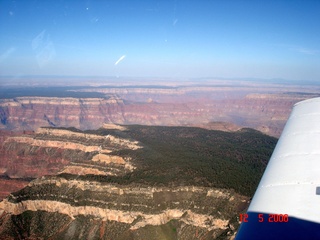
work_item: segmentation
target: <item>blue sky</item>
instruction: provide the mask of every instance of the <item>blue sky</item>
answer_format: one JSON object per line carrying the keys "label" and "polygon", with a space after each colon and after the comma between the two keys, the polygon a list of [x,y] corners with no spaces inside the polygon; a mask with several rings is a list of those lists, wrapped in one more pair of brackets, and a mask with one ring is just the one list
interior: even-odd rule
{"label": "blue sky", "polygon": [[275,1],[181,0],[129,0],[95,1],[91,0],[79,1],[69,0],[59,1],[40,0],[18,1],[0,0],[0,74],[17,76],[36,75],[76,75],[83,76],[164,77],[182,78],[201,77],[247,78],[283,78],[287,79],[320,81],[320,1],[311,1],[279,0]]}

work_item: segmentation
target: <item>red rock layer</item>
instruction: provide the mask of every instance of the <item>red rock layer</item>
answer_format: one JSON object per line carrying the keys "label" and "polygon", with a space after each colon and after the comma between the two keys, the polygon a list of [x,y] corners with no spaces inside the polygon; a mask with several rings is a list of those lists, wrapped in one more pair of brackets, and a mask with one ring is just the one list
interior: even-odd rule
{"label": "red rock layer", "polygon": [[[139,93],[139,99],[145,99],[145,102],[133,102],[124,101],[117,97],[112,97],[108,99],[98,98],[86,98],[82,99],[70,98],[21,97],[10,100],[0,100],[0,115],[1,119],[0,128],[4,129],[23,130],[34,130],[42,126],[75,127],[81,129],[96,129],[100,127],[105,123],[130,124],[153,125],[182,126],[204,126],[211,122],[226,122],[234,124],[240,127],[247,127],[254,128],[272,136],[279,136],[294,104],[306,98],[306,96],[291,94],[249,94],[239,93],[230,91],[226,93],[225,97],[216,97],[217,92],[200,91],[176,95],[164,94],[144,95]],[[122,94],[123,99],[132,98],[131,94]],[[153,96],[156,101],[149,99]]]}

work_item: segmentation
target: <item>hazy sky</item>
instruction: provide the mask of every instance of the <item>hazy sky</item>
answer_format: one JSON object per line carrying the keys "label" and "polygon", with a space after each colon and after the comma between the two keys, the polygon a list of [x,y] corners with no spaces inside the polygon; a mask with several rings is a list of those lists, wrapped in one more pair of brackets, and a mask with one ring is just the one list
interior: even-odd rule
{"label": "hazy sky", "polygon": [[320,81],[320,1],[305,0],[301,1],[289,0],[248,1],[208,0],[127,0],[98,1],[88,0],[84,1],[66,0],[18,0],[14,1],[0,0],[0,74],[17,76],[34,75],[78,75],[162,77],[229,77],[281,78]]}

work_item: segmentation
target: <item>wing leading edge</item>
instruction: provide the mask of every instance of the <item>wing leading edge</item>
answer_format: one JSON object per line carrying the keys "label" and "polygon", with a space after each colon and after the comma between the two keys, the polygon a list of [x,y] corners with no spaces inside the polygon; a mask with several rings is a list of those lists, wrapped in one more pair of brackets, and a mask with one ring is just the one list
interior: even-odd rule
{"label": "wing leading edge", "polygon": [[274,151],[245,216],[246,222],[242,222],[238,233],[236,237],[237,240],[244,239],[320,239],[320,98],[315,98],[296,103],[293,109]]}

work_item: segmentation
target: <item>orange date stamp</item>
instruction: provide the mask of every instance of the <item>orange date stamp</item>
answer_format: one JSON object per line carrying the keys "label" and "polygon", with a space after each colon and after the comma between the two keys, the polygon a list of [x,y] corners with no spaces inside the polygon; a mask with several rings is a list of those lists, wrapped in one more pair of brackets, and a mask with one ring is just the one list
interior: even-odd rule
{"label": "orange date stamp", "polygon": [[[282,223],[283,222],[287,222],[289,221],[289,217],[288,214],[265,214],[259,213],[261,214],[258,214],[256,219],[254,219],[261,223],[264,222],[273,222],[277,223],[278,222]],[[248,222],[252,220],[251,217],[249,220],[249,214],[240,214],[239,217],[239,221],[242,222]]]}

